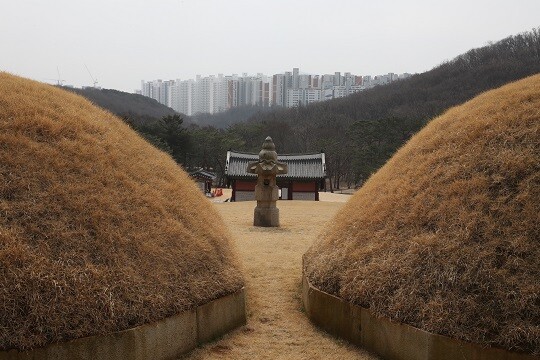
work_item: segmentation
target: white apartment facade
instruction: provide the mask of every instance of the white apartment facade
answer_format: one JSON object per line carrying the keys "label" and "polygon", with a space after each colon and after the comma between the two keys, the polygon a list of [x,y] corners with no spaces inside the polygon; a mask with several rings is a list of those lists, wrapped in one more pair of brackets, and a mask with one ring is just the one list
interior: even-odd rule
{"label": "white apartment facade", "polygon": [[407,73],[399,75],[392,73],[373,77],[369,75],[359,76],[346,72],[342,75],[339,71],[333,74],[315,75],[301,74],[299,68],[294,68],[292,72],[286,72],[269,77],[261,73],[254,76],[249,76],[245,73],[241,76],[234,74],[228,77],[221,74],[204,77],[198,74],[195,80],[177,80],[164,81],[160,79],[147,82],[142,81],[140,93],[174,109],[179,112],[190,116],[199,113],[218,113],[238,106],[271,106],[294,107],[301,106],[316,102],[339,98],[380,85],[384,85],[413,75]]}

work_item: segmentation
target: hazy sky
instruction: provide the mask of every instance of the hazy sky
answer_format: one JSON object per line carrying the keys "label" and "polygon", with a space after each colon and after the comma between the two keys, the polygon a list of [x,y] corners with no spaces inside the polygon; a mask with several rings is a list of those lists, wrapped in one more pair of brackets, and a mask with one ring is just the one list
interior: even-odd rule
{"label": "hazy sky", "polygon": [[102,87],[130,91],[140,88],[140,80],[192,78],[196,75],[258,73],[270,75],[299,67],[301,72],[316,74],[332,73],[338,71],[364,75],[374,75],[386,73],[423,72],[470,49],[540,26],[540,0],[455,0],[449,1],[419,0],[399,1],[379,0],[155,0],[0,0],[0,70],[54,84],[59,68],[61,79],[75,86],[92,85],[92,80],[86,69],[85,64]]}

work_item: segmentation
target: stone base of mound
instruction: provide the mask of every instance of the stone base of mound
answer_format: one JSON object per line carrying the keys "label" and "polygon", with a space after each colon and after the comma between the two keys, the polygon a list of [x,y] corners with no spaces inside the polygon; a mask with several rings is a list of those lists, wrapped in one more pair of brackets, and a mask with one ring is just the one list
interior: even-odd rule
{"label": "stone base of mound", "polygon": [[305,311],[311,321],[324,330],[333,335],[344,339],[377,355],[384,359],[391,360],[448,360],[463,359],[486,360],[539,360],[539,357],[526,354],[511,352],[501,349],[483,346],[427,332],[411,326],[393,322],[383,318],[378,318],[371,314],[369,310],[349,303],[340,298],[324,292],[312,286],[304,273],[303,275],[302,296]]}
{"label": "stone base of mound", "polygon": [[200,306],[193,310],[153,323],[107,335],[82,338],[63,343],[52,344],[48,347],[35,349],[25,352],[14,350],[0,352],[0,360],[58,360],[62,359],[79,360],[98,360],[154,359],[158,360],[175,359],[200,345],[223,335],[229,331],[246,323],[245,302],[245,290],[241,289],[237,292]]}

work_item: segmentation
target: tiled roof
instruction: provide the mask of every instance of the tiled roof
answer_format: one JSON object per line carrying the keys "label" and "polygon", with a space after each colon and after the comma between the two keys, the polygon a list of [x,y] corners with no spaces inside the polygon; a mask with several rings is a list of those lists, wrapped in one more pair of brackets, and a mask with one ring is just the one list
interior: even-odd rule
{"label": "tiled roof", "polygon": [[197,178],[203,178],[209,180],[215,180],[216,176],[215,173],[205,170],[202,168],[190,173],[190,176]]}
{"label": "tiled roof", "polygon": [[[288,173],[276,177],[286,179],[322,179],[326,177],[325,153],[315,153],[313,154],[302,154],[278,155],[278,161],[288,164]],[[227,156],[227,160],[225,173],[228,178],[255,178],[256,174],[246,173],[249,162],[259,161],[259,154],[228,151]]]}

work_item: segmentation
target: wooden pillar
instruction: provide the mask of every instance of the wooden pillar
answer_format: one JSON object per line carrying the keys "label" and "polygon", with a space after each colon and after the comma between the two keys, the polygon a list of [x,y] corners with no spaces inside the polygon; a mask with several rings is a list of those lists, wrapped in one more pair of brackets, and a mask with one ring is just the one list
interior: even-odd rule
{"label": "wooden pillar", "polygon": [[290,181],[289,182],[288,199],[289,200],[293,200],[293,182],[292,180]]}

